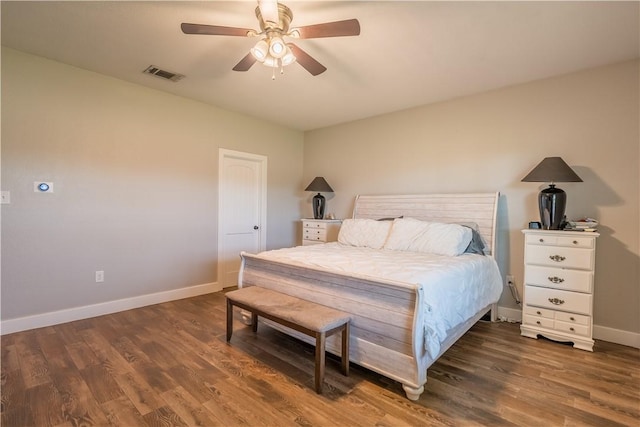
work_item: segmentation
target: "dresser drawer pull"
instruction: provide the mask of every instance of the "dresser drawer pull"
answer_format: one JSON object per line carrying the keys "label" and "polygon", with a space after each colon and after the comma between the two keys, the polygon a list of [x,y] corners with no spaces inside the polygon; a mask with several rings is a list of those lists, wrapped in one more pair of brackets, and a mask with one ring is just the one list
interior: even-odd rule
{"label": "dresser drawer pull", "polygon": [[536,324],[541,325],[541,322],[540,321],[536,321]]}
{"label": "dresser drawer pull", "polygon": [[544,241],[543,237],[542,239],[541,237],[539,240],[540,243],[543,243]]}
{"label": "dresser drawer pull", "polygon": [[576,245],[579,243],[577,240],[574,240],[572,243]]}
{"label": "dresser drawer pull", "polygon": [[557,277],[558,276],[549,276],[548,279],[551,282],[555,284],[561,283],[564,282],[565,279]]}
{"label": "dresser drawer pull", "polygon": [[541,315],[542,313],[540,311],[536,311],[537,315]]}
{"label": "dresser drawer pull", "polygon": [[571,321],[575,321],[575,319],[572,315],[570,318]]}
{"label": "dresser drawer pull", "polygon": [[560,305],[564,304],[565,301],[557,298],[548,298],[548,301],[553,304],[556,305]]}
{"label": "dresser drawer pull", "polygon": [[575,332],[575,329],[572,327],[569,328],[571,332]]}
{"label": "dresser drawer pull", "polygon": [[566,258],[563,256],[557,255],[553,255],[548,257],[550,258],[550,259],[557,262],[561,262],[565,260]]}

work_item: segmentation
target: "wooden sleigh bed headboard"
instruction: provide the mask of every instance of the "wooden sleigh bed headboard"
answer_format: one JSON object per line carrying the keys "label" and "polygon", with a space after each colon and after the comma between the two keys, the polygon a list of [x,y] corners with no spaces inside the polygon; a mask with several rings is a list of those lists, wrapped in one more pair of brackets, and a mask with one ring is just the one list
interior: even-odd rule
{"label": "wooden sleigh bed headboard", "polygon": [[494,249],[496,245],[496,221],[499,192],[493,193],[443,194],[413,195],[360,195],[356,197],[353,214],[353,218],[363,218],[374,219],[403,217],[429,221],[451,223],[474,223],[478,225],[478,230],[487,243],[489,254],[495,258]]}

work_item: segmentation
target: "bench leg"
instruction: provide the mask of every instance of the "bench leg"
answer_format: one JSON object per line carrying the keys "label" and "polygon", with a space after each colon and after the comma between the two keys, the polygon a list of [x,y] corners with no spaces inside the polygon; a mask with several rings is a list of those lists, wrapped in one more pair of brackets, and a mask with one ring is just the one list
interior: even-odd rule
{"label": "bench leg", "polygon": [[315,389],[318,394],[321,394],[324,380],[325,364],[325,348],[326,336],[324,332],[316,333],[316,341],[315,364]]}
{"label": "bench leg", "polygon": [[233,306],[232,302],[228,299],[227,298],[226,319],[226,341],[229,342],[231,338],[233,330]]}
{"label": "bench leg", "polygon": [[252,330],[255,334],[257,332],[258,322],[258,316],[256,313],[252,312],[251,314]]}
{"label": "bench leg", "polygon": [[342,337],[342,353],[341,357],[342,365],[342,371],[345,376],[349,376],[349,349],[350,331],[350,327],[349,323],[346,323],[341,333]]}

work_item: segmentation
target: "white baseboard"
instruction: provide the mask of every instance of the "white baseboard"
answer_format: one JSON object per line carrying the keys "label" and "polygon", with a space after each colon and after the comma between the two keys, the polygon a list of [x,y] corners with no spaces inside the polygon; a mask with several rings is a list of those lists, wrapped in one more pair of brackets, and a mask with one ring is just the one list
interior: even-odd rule
{"label": "white baseboard", "polygon": [[615,329],[597,325],[593,325],[593,338],[596,339],[632,347],[636,348],[640,348],[640,333],[636,333],[632,332]]}
{"label": "white baseboard", "polygon": [[[640,334],[597,325],[593,325],[593,338],[597,340],[601,340],[631,347],[640,348]],[[498,316],[500,320],[521,323],[522,321],[522,310],[520,309],[507,308],[498,306]]]}
{"label": "white baseboard", "polygon": [[210,283],[134,297],[85,306],[7,320],[0,322],[0,334],[2,335],[84,319],[146,306],[221,291],[222,287],[217,283]]}
{"label": "white baseboard", "polygon": [[498,306],[498,318],[503,321],[507,321],[513,323],[522,323],[522,309],[517,309],[509,308]]}

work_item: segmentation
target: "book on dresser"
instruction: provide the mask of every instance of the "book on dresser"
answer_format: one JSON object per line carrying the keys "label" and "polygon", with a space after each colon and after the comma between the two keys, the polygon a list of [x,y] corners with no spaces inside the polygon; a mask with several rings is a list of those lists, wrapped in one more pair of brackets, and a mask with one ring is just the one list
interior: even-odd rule
{"label": "book on dresser", "polygon": [[524,261],[524,276],[523,319],[521,327],[521,335],[535,339],[540,335],[555,341],[572,342],[575,348],[592,351],[594,342],[592,338],[593,320],[593,301],[595,262],[597,232],[579,233],[572,231],[522,229],[525,236]]}

